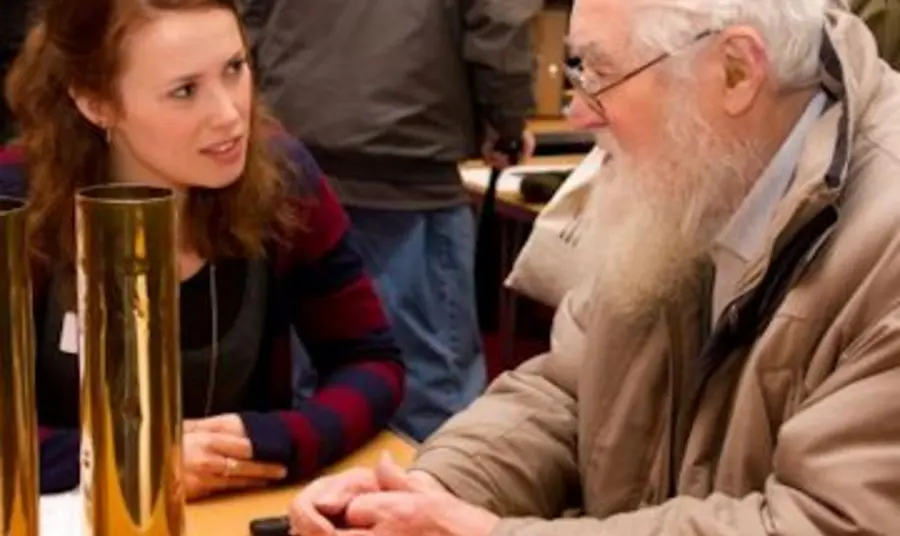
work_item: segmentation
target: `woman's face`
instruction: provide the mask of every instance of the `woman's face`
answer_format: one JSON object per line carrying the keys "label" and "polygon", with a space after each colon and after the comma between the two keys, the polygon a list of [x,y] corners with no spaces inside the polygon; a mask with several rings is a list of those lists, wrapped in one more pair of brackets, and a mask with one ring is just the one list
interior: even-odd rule
{"label": "woman's face", "polygon": [[193,187],[217,189],[231,185],[242,173],[246,160],[252,103],[252,82],[241,32],[235,15],[226,9],[211,8],[191,11],[161,11],[149,22],[140,26],[124,41],[123,72],[118,81],[120,105],[109,132],[114,172],[120,181],[162,184],[179,189]]}

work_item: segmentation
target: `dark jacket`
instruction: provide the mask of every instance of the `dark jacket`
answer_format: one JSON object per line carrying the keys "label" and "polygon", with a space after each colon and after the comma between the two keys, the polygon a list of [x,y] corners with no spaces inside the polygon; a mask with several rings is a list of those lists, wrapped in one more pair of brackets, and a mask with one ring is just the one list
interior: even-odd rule
{"label": "dark jacket", "polygon": [[306,143],[337,188],[346,205],[401,208],[449,205],[465,199],[457,169],[458,162],[477,154],[478,141],[486,122],[510,137],[520,136],[532,105],[532,68],[530,24],[543,3],[539,0],[382,0],[377,2],[353,0],[244,0],[245,18],[254,47],[260,85],[264,96],[289,131]]}

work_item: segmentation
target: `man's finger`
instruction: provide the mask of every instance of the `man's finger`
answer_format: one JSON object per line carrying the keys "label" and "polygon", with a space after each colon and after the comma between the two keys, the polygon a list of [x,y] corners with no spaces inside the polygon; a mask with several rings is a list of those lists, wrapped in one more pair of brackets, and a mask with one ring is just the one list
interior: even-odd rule
{"label": "man's finger", "polygon": [[373,527],[384,520],[398,509],[412,508],[413,495],[408,492],[388,491],[361,495],[353,499],[348,505],[345,512],[345,519],[348,527],[364,529]]}
{"label": "man's finger", "polygon": [[489,167],[497,169],[505,169],[510,166],[510,164],[508,156],[502,153],[492,152],[487,154],[484,158]]}
{"label": "man's finger", "polygon": [[338,477],[333,479],[321,492],[316,494],[312,500],[315,507],[326,515],[332,516],[341,514],[352,499],[361,494],[379,491],[379,484],[375,474],[367,470],[345,474],[344,478]]}
{"label": "man's finger", "polygon": [[333,524],[321,514],[308,497],[302,493],[299,497],[293,501],[290,507],[289,514],[291,533],[304,536],[333,536],[335,531]]}
{"label": "man's finger", "polygon": [[394,462],[389,453],[385,452],[376,467],[376,476],[380,488],[385,491],[419,491],[417,482],[410,478],[406,471],[400,467]]}

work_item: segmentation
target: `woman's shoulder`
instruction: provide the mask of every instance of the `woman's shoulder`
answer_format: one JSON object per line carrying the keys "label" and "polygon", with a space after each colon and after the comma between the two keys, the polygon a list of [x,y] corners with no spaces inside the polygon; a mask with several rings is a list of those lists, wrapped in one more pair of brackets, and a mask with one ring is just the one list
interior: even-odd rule
{"label": "woman's shoulder", "polygon": [[349,229],[349,220],[336,194],[330,186],[326,176],[307,147],[301,141],[286,135],[282,135],[271,140],[280,159],[287,164],[285,173],[289,175],[285,180],[288,185],[290,205],[295,208],[300,216],[300,220],[286,241],[278,242],[276,250],[282,254],[276,257],[296,262],[308,263],[320,260],[323,255],[341,245],[344,238]]}
{"label": "woman's shoulder", "polygon": [[315,194],[324,177],[323,172],[307,147],[299,140],[285,133],[280,133],[273,136],[270,142],[271,147],[285,164],[283,172],[285,181],[291,194],[304,197]]}
{"label": "woman's shoulder", "polygon": [[20,148],[13,146],[0,146],[0,196],[19,198],[24,198],[27,193],[27,185],[26,176],[23,158],[23,154]]}

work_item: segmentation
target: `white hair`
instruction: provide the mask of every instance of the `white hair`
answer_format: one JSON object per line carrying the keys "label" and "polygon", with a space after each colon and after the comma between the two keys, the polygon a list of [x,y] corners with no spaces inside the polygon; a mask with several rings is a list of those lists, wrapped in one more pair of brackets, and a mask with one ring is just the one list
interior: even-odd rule
{"label": "white hair", "polygon": [[827,7],[834,4],[835,0],[636,0],[634,45],[673,53],[685,47],[695,35],[706,30],[720,30],[734,24],[747,24],[757,29],[765,42],[774,82],[781,87],[797,87],[807,84],[817,76],[819,65],[819,52]]}

